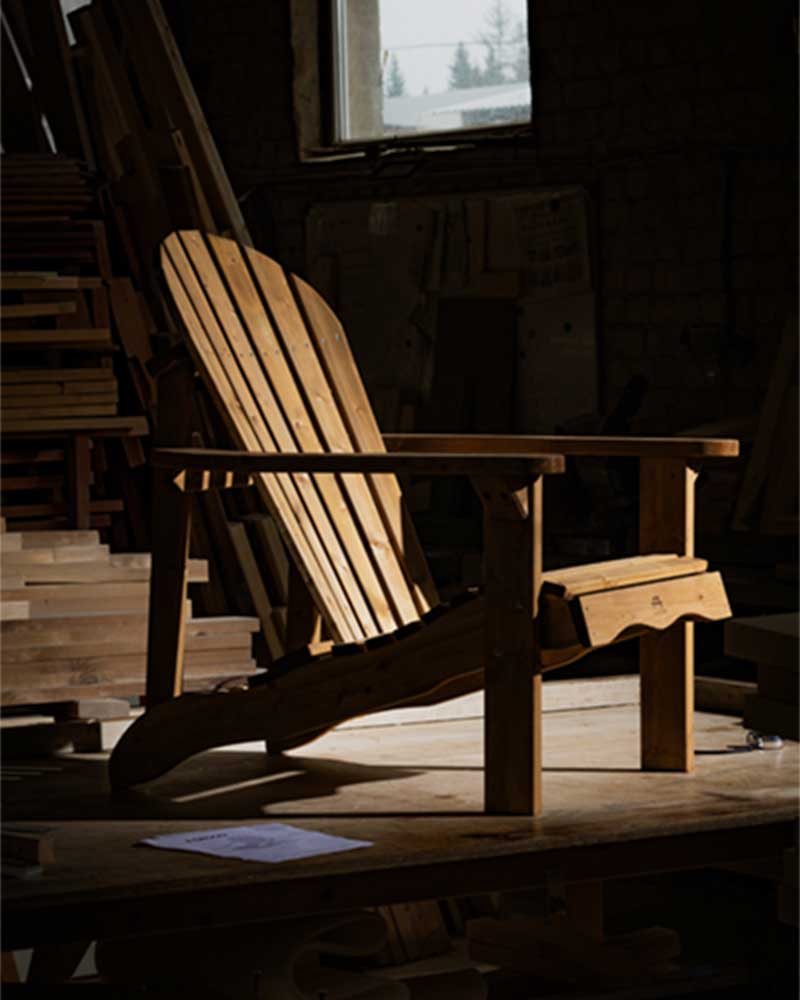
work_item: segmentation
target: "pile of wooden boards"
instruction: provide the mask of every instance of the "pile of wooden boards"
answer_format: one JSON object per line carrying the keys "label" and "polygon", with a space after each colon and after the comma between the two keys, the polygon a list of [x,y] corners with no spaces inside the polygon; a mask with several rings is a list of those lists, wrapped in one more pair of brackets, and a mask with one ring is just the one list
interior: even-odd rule
{"label": "pile of wooden boards", "polygon": [[[104,221],[87,216],[98,214],[94,177],[83,162],[62,154],[43,152],[26,154],[5,153],[0,160],[4,194],[2,214],[4,233],[0,340],[5,358],[0,379],[0,415],[3,427],[3,505],[6,517],[16,529],[109,527],[111,515],[123,511],[123,501],[111,498],[105,475],[125,474],[145,461],[138,439],[148,433],[145,404],[130,393],[126,416],[119,416],[120,377],[125,368],[113,369],[117,347],[113,334],[111,304],[119,300],[112,275]],[[110,469],[104,438],[127,439],[119,451],[110,450],[116,468]]]}
{"label": "pile of wooden boards", "polygon": [[[64,273],[102,280],[115,352],[104,359],[114,361],[122,412],[145,414],[164,445],[199,443],[222,446],[229,444],[213,402],[195,386],[187,405],[192,412],[188,439],[174,439],[158,423],[155,385],[163,383],[164,357],[182,336],[164,305],[158,268],[158,242],[174,229],[190,227],[232,235],[245,244],[252,243],[242,213],[159,0],[94,0],[64,16],[59,0],[37,0],[35,10],[23,0],[7,0],[2,25],[7,103],[12,112],[5,118],[4,149],[30,162],[46,153],[55,161],[48,176],[65,190],[41,198],[79,215],[80,204],[65,201],[66,188],[76,186],[76,175],[101,178],[92,212],[107,228],[111,276],[74,257],[70,266],[58,266],[59,278],[45,275],[38,280],[65,281]],[[205,615],[250,614],[255,607],[265,633],[257,649],[262,663],[285,651],[287,640],[286,606],[288,601],[288,563],[281,542],[255,496],[239,493],[198,497],[193,518],[193,547],[212,563],[209,582],[197,590],[196,605]],[[109,490],[125,498],[125,518],[116,515],[109,526],[117,549],[150,547],[146,512],[137,510],[147,492],[142,467],[134,468],[137,439],[120,437],[127,463],[106,492],[98,492],[105,460],[119,445],[95,434],[90,439],[93,488],[91,504],[84,493],[82,523],[72,519],[72,505],[56,495],[3,496],[17,527],[33,528],[31,509],[51,527],[106,527],[111,513],[96,506],[111,503]],[[56,470],[37,461],[42,454],[69,453],[69,442],[40,439],[31,451],[29,463],[3,468],[7,479],[28,482],[56,475]],[[120,417],[93,413],[95,426]],[[88,445],[84,444],[83,479],[88,477]],[[14,458],[22,457],[23,448],[14,441]],[[53,325],[59,330],[68,323],[62,315]],[[74,364],[61,358],[58,369]]]}
{"label": "pile of wooden boards", "polygon": [[798,706],[800,667],[798,661],[800,654],[800,616],[797,612],[732,619],[725,624],[725,651],[728,655],[755,663],[757,670],[757,693],[746,695],[744,708],[744,723],[748,728],[798,740]]}
{"label": "pile of wooden boards", "polygon": [[4,154],[2,163],[3,197],[0,213],[4,234],[1,256],[4,271],[30,267],[40,271],[67,263],[72,271],[82,269],[109,279],[111,268],[104,226],[100,221],[85,217],[95,202],[91,179],[85,163],[63,155],[45,154]]}
{"label": "pile of wooden boards", "polygon": [[239,207],[159,0],[141,0],[134,5],[124,0],[97,0],[68,16],[77,44],[75,63],[96,163],[108,179],[106,190],[107,215],[115,224],[135,278],[157,294],[151,271],[156,246],[174,228],[194,226],[211,232],[231,232],[243,242],[251,242]]}
{"label": "pile of wooden boards", "polygon": [[50,417],[116,416],[117,412],[118,388],[113,369],[104,367],[53,369],[29,368],[14,369],[4,367],[0,373],[1,396],[0,411],[5,429],[14,429],[18,422]]}
{"label": "pile of wooden boards", "polygon": [[[111,554],[94,530],[60,532],[8,532],[0,534],[2,558],[2,588],[0,592],[2,683],[0,702],[2,707],[56,702],[90,696],[141,696],[145,687],[150,554]],[[189,690],[209,687],[232,677],[245,677],[256,670],[250,645],[259,620],[245,617],[188,618],[184,686]],[[204,561],[190,561],[190,581],[202,583],[208,576]]]}

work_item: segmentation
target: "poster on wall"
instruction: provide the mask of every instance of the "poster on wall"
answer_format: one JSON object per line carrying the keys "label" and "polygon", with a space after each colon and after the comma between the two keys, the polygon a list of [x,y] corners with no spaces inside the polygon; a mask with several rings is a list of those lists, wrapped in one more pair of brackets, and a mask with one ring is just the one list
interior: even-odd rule
{"label": "poster on wall", "polygon": [[588,241],[587,196],[583,188],[572,188],[494,198],[489,215],[488,264],[490,270],[516,270],[520,272],[522,298],[529,299],[557,297],[588,291],[592,284]]}

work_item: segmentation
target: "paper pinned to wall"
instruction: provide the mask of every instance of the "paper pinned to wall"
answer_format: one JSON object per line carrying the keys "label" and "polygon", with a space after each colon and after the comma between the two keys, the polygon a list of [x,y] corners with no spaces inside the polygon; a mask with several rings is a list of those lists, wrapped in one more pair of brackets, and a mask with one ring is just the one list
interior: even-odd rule
{"label": "paper pinned to wall", "polygon": [[334,836],[278,823],[265,823],[256,825],[198,830],[164,835],[143,839],[142,844],[164,849],[178,850],[257,862],[275,863],[372,846],[370,842]]}

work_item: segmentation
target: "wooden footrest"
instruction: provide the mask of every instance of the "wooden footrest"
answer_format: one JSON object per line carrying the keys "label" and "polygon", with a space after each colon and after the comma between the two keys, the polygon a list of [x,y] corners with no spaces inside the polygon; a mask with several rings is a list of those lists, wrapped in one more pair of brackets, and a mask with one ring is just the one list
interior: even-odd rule
{"label": "wooden footrest", "polygon": [[731,612],[720,574],[706,572],[707,564],[705,560],[668,554],[634,557],[544,573],[540,604],[544,665],[553,657],[563,659],[565,651],[593,648],[610,644],[652,630],[662,630],[683,619],[708,621],[726,619]]}

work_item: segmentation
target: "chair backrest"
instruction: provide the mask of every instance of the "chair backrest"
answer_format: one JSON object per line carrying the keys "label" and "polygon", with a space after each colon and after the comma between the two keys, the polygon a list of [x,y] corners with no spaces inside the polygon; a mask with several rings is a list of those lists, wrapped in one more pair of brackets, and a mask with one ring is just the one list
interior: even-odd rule
{"label": "chair backrest", "polygon": [[[217,402],[235,446],[243,450],[285,452],[384,452],[385,447],[343,330],[336,316],[314,289],[263,254],[225,238],[190,230],[171,234],[162,244],[161,259],[166,281],[185,328],[188,345],[201,376]],[[347,643],[385,634],[414,621],[437,602],[436,592],[394,475],[349,475],[261,474],[256,484],[302,573],[334,639]]]}

